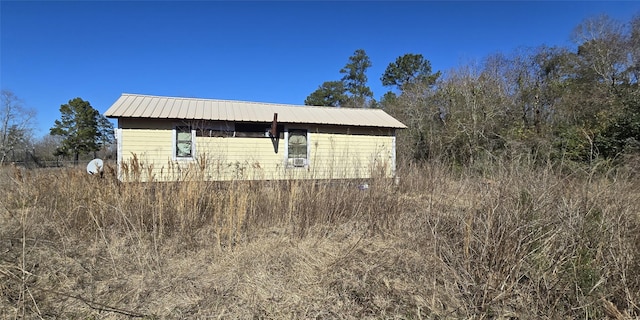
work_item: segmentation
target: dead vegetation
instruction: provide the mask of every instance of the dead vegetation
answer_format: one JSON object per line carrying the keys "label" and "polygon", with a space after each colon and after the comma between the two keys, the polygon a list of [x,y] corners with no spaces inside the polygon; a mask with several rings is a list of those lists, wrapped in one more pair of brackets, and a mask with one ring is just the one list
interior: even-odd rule
{"label": "dead vegetation", "polygon": [[561,170],[550,167],[533,167],[515,162],[477,170],[455,168],[436,164],[401,168],[399,186],[387,180],[371,180],[367,190],[359,190],[354,184],[337,181],[239,182],[119,183],[111,173],[100,179],[72,169],[39,171],[8,168],[2,172],[0,199],[0,313],[8,318],[138,318],[387,319],[482,319],[633,318],[640,317],[640,196],[638,178],[613,170]]}

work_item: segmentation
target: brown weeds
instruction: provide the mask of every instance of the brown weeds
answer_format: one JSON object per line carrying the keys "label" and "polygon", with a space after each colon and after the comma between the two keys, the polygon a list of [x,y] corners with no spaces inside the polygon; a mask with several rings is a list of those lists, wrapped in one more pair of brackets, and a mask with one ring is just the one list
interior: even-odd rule
{"label": "brown weeds", "polygon": [[[398,185],[386,179],[372,179],[367,190],[359,190],[354,181],[200,181],[197,172],[185,172],[184,182],[119,182],[108,165],[104,178],[86,175],[81,169],[27,170],[16,168],[3,169],[0,199],[0,313],[10,318],[209,318],[335,318],[346,319],[413,318],[555,318],[627,319],[640,317],[640,195],[637,178],[614,171],[538,169],[515,162],[476,170],[433,164],[400,168]],[[127,163],[125,174],[139,176],[148,170],[142,163]]]}

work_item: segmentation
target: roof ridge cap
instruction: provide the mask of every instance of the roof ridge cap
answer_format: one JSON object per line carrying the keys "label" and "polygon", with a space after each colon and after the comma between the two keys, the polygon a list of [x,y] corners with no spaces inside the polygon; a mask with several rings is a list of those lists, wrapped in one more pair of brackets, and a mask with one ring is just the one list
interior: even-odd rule
{"label": "roof ridge cap", "polygon": [[245,103],[259,105],[283,106],[288,107],[301,107],[308,108],[331,109],[361,110],[383,110],[378,108],[352,108],[344,107],[322,106],[315,106],[295,104],[289,104],[269,102],[265,102],[242,100],[219,99],[211,98],[185,97],[174,96],[160,95],[142,94],[132,93],[122,93],[121,96],[137,96],[141,97],[162,98],[182,100],[210,101],[222,102],[239,103]]}

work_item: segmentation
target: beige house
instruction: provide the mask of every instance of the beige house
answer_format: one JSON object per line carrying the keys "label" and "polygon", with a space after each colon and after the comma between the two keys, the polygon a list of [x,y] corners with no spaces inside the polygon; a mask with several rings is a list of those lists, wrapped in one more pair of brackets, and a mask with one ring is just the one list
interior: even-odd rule
{"label": "beige house", "polygon": [[393,177],[395,173],[396,153],[396,130],[407,127],[380,109],[359,109],[301,106],[235,101],[124,94],[104,113],[107,117],[117,119],[118,123],[116,131],[118,172],[119,180],[168,181],[192,179],[221,180],[341,179],[363,179],[375,176]]}

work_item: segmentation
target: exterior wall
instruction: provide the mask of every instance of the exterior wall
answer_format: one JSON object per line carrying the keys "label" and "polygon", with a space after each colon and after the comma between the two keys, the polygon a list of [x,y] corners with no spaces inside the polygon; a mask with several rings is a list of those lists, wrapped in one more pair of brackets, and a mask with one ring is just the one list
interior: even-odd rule
{"label": "exterior wall", "polygon": [[195,137],[195,156],[193,160],[173,160],[173,128],[176,122],[168,120],[145,120],[119,119],[118,137],[119,149],[119,175],[121,180],[164,181],[191,179],[218,180],[270,180],[293,179],[348,179],[370,178],[372,174],[393,177],[395,168],[395,137],[393,129],[363,128],[351,128],[324,126],[285,126],[285,131],[289,129],[308,129],[308,164],[304,167],[291,167],[287,165],[287,133],[281,139],[237,137]]}
{"label": "exterior wall", "polygon": [[118,151],[122,151],[118,155],[119,162],[118,175],[121,180],[138,179],[145,181],[149,180],[149,177],[156,175],[161,171],[163,167],[167,167],[172,157],[172,123],[164,121],[136,120],[128,120],[119,119],[117,140],[118,146]]}
{"label": "exterior wall", "polygon": [[275,153],[273,141],[269,138],[221,137],[196,137],[197,158],[204,167],[205,179],[212,180],[274,180],[281,179],[284,173],[285,141],[281,138],[277,143],[279,153]]}
{"label": "exterior wall", "polygon": [[395,136],[376,136],[323,133],[313,133],[310,135],[311,149],[310,169],[315,178],[326,179],[339,178],[367,178],[374,174],[379,174],[390,178],[394,173],[395,167],[394,158]]}

